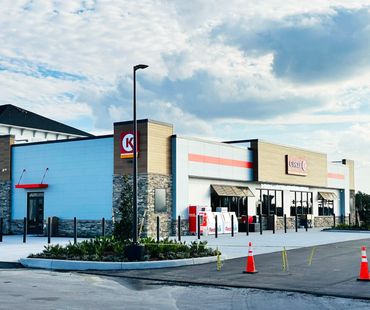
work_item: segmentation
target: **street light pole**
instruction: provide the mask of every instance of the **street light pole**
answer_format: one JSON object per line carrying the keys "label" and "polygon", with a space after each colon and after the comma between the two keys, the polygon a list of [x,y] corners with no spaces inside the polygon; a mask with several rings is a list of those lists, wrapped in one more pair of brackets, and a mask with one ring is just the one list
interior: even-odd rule
{"label": "street light pole", "polygon": [[138,187],[137,182],[137,131],[136,106],[136,71],[140,69],[144,69],[148,67],[148,65],[140,64],[133,67],[133,134],[134,138],[133,151],[133,209],[134,207],[133,214],[133,231],[134,229],[133,236],[133,243],[136,244],[138,243],[138,228],[137,226],[138,222],[137,215],[138,211],[137,198],[137,191]]}

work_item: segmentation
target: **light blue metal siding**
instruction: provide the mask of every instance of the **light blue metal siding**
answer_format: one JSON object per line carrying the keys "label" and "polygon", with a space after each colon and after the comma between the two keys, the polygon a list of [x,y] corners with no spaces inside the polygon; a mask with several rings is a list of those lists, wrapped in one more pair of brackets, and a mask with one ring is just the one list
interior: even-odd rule
{"label": "light blue metal siding", "polygon": [[[113,164],[113,137],[53,143],[18,146],[12,148],[12,179],[13,183],[12,198],[12,219],[20,219],[26,216],[27,204],[27,192],[44,192],[44,217],[55,216],[65,219],[71,219],[75,216],[79,219],[94,220],[105,218],[111,218],[112,210],[112,186]],[[23,170],[26,169],[21,181],[22,184],[35,183],[40,183],[46,168],[49,169],[43,183],[48,183],[49,187],[43,190],[35,190],[15,189],[13,185],[17,184]]]}

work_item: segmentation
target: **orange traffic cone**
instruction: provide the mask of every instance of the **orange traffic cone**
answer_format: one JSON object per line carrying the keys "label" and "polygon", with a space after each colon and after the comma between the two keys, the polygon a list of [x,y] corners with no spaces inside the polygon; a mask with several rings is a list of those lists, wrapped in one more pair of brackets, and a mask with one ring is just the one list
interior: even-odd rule
{"label": "orange traffic cone", "polygon": [[242,272],[245,273],[257,273],[257,270],[255,268],[255,264],[253,255],[252,246],[251,242],[249,242],[248,257],[247,256],[246,266],[246,270]]}
{"label": "orange traffic cone", "polygon": [[366,248],[367,247],[363,246],[361,248],[361,261],[359,278],[357,278],[357,280],[362,281],[370,281],[370,279],[368,267],[368,262],[366,252]]}

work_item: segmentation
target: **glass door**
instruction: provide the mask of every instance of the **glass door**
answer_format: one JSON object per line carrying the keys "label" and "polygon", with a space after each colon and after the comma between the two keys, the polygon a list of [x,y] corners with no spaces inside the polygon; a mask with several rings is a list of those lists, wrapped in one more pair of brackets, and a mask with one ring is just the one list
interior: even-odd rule
{"label": "glass door", "polygon": [[44,210],[44,193],[42,192],[37,192],[33,193],[28,193],[27,212],[28,233],[31,234],[42,234],[43,232]]}

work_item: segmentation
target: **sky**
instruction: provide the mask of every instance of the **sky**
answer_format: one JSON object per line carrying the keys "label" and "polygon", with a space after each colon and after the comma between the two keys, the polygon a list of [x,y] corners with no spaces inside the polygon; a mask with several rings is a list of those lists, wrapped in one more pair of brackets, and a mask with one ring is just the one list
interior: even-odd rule
{"label": "sky", "polygon": [[56,1],[48,0],[1,0],[0,23],[0,104],[13,104],[86,131],[98,134],[112,133],[112,122],[132,119],[132,66],[142,63],[149,65],[148,69],[137,71],[137,95],[138,117],[173,123],[177,134],[220,140],[257,139],[328,153],[328,160],[355,159],[356,188],[370,194],[370,0],[312,0],[308,1],[290,0],[226,0],[222,1],[188,0],[99,1],[95,0]]}

